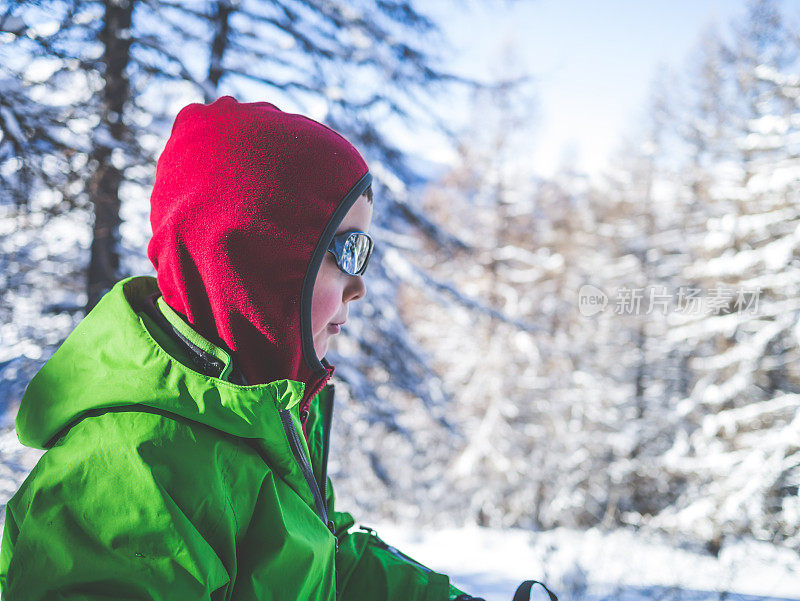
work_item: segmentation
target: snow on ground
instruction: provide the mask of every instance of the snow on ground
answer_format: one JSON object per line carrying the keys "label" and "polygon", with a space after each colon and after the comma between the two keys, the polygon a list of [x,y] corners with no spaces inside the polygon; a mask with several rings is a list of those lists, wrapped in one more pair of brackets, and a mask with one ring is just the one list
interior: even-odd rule
{"label": "snow on ground", "polygon": [[[535,533],[521,530],[494,530],[476,527],[421,532],[417,529],[389,524],[375,526],[380,537],[422,563],[449,575],[455,584],[471,594],[484,596],[489,601],[510,601],[518,584],[527,579],[542,580],[558,594],[560,601],[597,600],[661,600],[702,601],[714,599],[800,599],[800,555],[794,551],[758,541],[741,541],[729,543],[722,548],[718,557],[653,534],[647,535],[627,530],[605,532],[595,529],[581,532],[564,528]],[[547,599],[543,593],[535,599]]]}

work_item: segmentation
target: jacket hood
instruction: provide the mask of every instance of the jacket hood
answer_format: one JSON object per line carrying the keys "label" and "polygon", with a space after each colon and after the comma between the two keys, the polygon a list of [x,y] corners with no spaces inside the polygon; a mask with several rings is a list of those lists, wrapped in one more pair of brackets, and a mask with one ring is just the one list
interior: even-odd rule
{"label": "jacket hood", "polygon": [[329,243],[350,207],[372,181],[365,162],[356,149],[337,132],[304,116],[286,113],[267,103],[240,103],[228,96],[207,105],[191,104],[180,111],[158,165],[151,200],[151,222],[153,233],[147,252],[156,270],[159,288],[167,304],[186,319],[201,336],[232,351],[249,385],[288,379],[306,384],[306,403],[334,371],[314,351],[310,320],[312,292],[316,275]]}
{"label": "jacket hood", "polygon": [[[29,384],[16,416],[16,428],[20,441],[27,446],[44,449],[52,446],[64,431],[89,414],[124,408],[140,411],[149,410],[200,423],[230,435],[253,440],[280,470],[287,472],[300,470],[287,450],[274,443],[284,437],[279,411],[289,409],[295,419],[305,391],[303,383],[287,380],[278,380],[256,386],[241,386],[196,372],[182,364],[163,349],[149,332],[141,315],[145,299],[158,290],[155,279],[147,276],[124,280],[116,285],[81,322]],[[304,482],[298,471],[298,481]]]}

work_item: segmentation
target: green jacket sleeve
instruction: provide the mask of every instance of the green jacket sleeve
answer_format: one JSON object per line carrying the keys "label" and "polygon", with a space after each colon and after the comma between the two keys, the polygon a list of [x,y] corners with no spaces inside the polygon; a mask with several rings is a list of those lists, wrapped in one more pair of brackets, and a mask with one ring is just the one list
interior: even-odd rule
{"label": "green jacket sleeve", "polygon": [[[226,521],[232,520],[223,484],[213,470],[201,468],[220,459],[212,445],[193,445],[194,434],[183,428],[170,432],[173,444],[166,447],[145,441],[136,445],[115,436],[121,429],[112,427],[106,414],[79,422],[64,439],[45,454],[7,506],[0,563],[0,585],[4,601],[131,599],[154,601],[172,599],[213,600],[224,598],[231,566],[226,566],[217,550],[232,547],[233,542],[224,540],[233,529]],[[196,455],[213,454],[217,457],[195,456],[196,470],[176,468],[175,462],[184,461],[190,448]],[[150,414],[131,414],[130,420],[147,420]]]}
{"label": "green jacket sleeve", "polygon": [[370,529],[352,530],[354,523],[351,513],[335,512],[333,489],[329,478],[328,483],[328,504],[335,527],[335,533],[339,542],[336,558],[337,588],[337,600],[342,601],[362,601],[366,599],[373,601],[449,601],[464,593],[448,583],[449,578],[430,569],[414,560],[380,539],[375,531]]}

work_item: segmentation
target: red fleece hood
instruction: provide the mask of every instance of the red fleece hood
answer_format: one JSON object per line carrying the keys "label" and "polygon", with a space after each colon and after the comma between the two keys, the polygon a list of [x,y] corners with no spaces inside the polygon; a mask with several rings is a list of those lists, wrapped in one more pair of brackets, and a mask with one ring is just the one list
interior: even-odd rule
{"label": "red fleece hood", "polygon": [[367,166],[357,150],[338,133],[304,116],[285,113],[269,103],[240,103],[226,96],[208,105],[192,104],[181,110],[175,121],[170,138],[158,162],[151,202],[152,239],[147,252],[156,270],[158,286],[166,302],[203,336],[230,348],[249,385],[285,378],[306,382],[306,404],[319,391],[334,369],[316,358],[311,331],[311,299],[316,275],[329,243],[350,207],[371,183]]}

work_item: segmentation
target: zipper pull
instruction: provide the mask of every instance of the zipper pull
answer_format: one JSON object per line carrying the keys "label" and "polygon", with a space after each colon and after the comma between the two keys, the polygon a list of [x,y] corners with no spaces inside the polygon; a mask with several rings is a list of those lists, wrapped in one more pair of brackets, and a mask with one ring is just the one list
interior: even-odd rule
{"label": "zipper pull", "polygon": [[309,415],[309,411],[307,409],[303,409],[299,411],[299,416],[301,423],[305,425],[305,424],[308,419]]}

